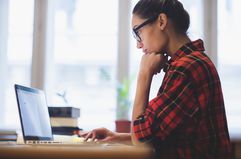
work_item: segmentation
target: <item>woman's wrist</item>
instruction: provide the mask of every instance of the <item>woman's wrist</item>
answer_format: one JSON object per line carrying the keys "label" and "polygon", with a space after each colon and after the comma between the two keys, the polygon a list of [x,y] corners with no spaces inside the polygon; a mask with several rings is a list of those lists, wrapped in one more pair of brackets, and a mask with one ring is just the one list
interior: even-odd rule
{"label": "woman's wrist", "polygon": [[114,135],[114,137],[115,135],[114,140],[121,143],[129,144],[132,144],[131,139],[131,133],[121,133],[115,132]]}

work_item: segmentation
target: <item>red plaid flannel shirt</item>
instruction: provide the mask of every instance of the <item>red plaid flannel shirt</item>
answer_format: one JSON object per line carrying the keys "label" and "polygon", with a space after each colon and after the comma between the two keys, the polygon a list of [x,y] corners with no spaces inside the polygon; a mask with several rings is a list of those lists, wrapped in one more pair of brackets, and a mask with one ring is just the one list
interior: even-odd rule
{"label": "red plaid flannel shirt", "polygon": [[165,159],[230,159],[231,151],[231,147],[227,124],[222,91],[219,77],[214,65],[204,52],[203,40],[199,40],[189,43],[181,47],[170,60],[168,68],[159,91],[156,97],[150,101],[143,114],[133,122],[133,131],[137,139],[142,142],[149,143],[154,146],[156,153],[156,158]]}

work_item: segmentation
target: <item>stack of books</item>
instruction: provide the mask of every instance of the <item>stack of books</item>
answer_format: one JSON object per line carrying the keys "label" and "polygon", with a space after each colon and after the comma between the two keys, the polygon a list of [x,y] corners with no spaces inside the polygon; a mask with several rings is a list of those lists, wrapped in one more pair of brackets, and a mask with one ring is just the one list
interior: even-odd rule
{"label": "stack of books", "polygon": [[80,116],[80,110],[79,108],[71,107],[48,107],[50,118],[51,125],[53,134],[60,135],[73,135],[77,132],[81,130],[78,125],[78,119]]}

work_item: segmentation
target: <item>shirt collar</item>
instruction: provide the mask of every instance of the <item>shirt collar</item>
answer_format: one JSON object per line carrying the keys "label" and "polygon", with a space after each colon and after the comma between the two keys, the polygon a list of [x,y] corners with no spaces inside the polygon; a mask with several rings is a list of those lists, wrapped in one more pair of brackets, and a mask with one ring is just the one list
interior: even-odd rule
{"label": "shirt collar", "polygon": [[202,40],[200,39],[193,41],[184,45],[179,49],[176,52],[173,56],[165,65],[163,70],[164,70],[165,73],[169,68],[171,63],[176,60],[195,51],[205,51],[204,45]]}
{"label": "shirt collar", "polygon": [[182,57],[191,53],[195,51],[205,51],[204,45],[202,40],[201,39],[197,39],[199,40],[193,41],[184,45],[179,49],[176,52],[171,59],[171,61],[174,61]]}

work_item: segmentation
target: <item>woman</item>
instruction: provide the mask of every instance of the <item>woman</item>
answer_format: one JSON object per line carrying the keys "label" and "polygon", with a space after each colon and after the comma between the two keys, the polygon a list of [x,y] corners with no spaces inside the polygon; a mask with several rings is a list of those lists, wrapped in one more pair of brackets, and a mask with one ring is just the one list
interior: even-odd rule
{"label": "woman", "polygon": [[[137,87],[132,116],[132,134],[126,134],[113,132],[104,128],[96,129],[90,132],[86,135],[86,139],[91,138],[101,141],[131,141],[135,144],[147,143],[153,146],[156,151],[156,158],[165,159],[229,159],[231,154],[231,148],[221,87],[220,80],[214,65],[204,52],[203,40],[191,41],[187,35],[187,31],[189,27],[189,15],[178,0],[140,0],[136,5],[133,10],[132,24],[134,37],[137,39],[137,48],[143,50],[143,56],[141,60],[137,83]],[[155,74],[159,73],[163,68],[165,75],[158,93],[156,97],[149,101],[149,95],[152,78]]]}

